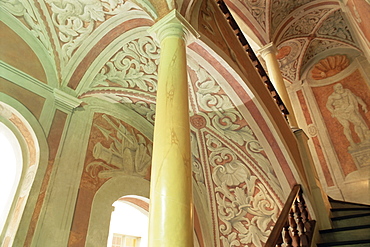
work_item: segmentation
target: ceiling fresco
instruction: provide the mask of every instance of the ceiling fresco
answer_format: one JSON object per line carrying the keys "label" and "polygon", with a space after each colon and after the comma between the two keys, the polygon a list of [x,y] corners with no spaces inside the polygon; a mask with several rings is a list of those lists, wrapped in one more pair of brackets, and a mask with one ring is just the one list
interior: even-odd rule
{"label": "ceiling fresco", "polygon": [[[205,44],[205,38],[192,44],[188,50],[188,68],[193,166],[193,178],[202,198],[202,206],[208,209],[212,221],[214,246],[263,246],[282,207],[286,189],[296,182],[296,175],[290,171],[291,157],[284,152],[271,123],[257,96],[245,83],[240,75],[247,57],[239,54],[233,49],[240,43],[228,43],[227,31],[218,21],[223,15],[213,1],[201,1],[199,15],[193,15],[187,13],[207,39],[218,37],[211,45],[236,65],[232,67]],[[83,107],[93,100],[100,100],[121,106],[125,111],[138,113],[150,126],[154,125],[157,87],[157,74],[160,56],[160,48],[157,41],[146,30],[155,23],[156,13],[141,8],[132,1],[117,0],[73,1],[48,0],[31,1],[0,1],[8,25],[33,37],[27,41],[31,48],[46,55],[40,59],[50,67],[43,67],[46,73],[56,80],[44,82],[84,102]],[[351,57],[327,56],[332,51],[353,51],[359,54],[359,46],[337,1],[307,0],[229,0],[225,2],[244,24],[240,23],[242,29],[249,25],[254,34],[254,42],[261,46],[273,42],[279,50],[277,55],[284,78],[291,83],[301,80],[303,72],[315,61],[320,61],[312,72],[312,77],[323,79],[336,73],[334,69],[344,70],[351,61]],[[84,172],[85,186],[89,187],[103,182],[125,169],[117,162],[113,163],[100,157],[105,153],[117,154],[131,160],[129,174],[149,179],[149,157],[151,153],[152,137],[143,134],[132,126],[123,121],[119,114],[99,112],[92,121],[91,133]],[[191,10],[196,1],[181,1],[181,10]],[[146,159],[144,167],[140,167],[136,153]],[[325,66],[333,62],[335,67]]]}
{"label": "ceiling fresco", "polygon": [[[38,49],[42,49],[52,63],[54,70],[45,72],[57,74],[59,88],[83,101],[92,98],[98,98],[115,104],[119,103],[139,114],[149,123],[154,124],[157,83],[157,72],[160,50],[157,42],[148,34],[147,29],[155,23],[152,17],[133,3],[120,0],[104,1],[57,1],[47,0],[34,2],[20,1],[4,2],[0,3],[8,17],[13,16],[17,19],[15,26],[21,26],[38,40]],[[276,170],[277,160],[284,159],[281,163],[286,164],[286,159],[263,147],[270,142],[274,142],[273,137],[260,140],[247,120],[246,115],[253,116],[248,110],[259,112],[258,106],[250,103],[251,108],[242,112],[224,87],[230,82],[219,72],[218,78],[202,65],[202,61],[189,55],[188,71],[190,80],[189,89],[190,93],[194,178],[210,210],[215,238],[215,246],[231,246],[237,243],[245,245],[261,246],[266,240],[281,208],[284,196],[283,189],[287,182],[281,183],[282,170]],[[123,168],[116,162],[109,164],[109,160],[100,157],[106,153],[116,154],[131,160],[131,174],[147,176],[146,166],[142,173],[137,171],[137,157],[122,146],[128,140],[135,140],[135,150],[148,155],[151,143],[132,126],[127,126],[119,120],[119,116],[99,115],[94,119],[91,134],[96,134],[89,145],[86,167],[80,187],[97,189],[96,184],[102,183],[113,174],[119,174]],[[254,11],[254,15],[264,26],[264,13],[258,4],[259,11],[254,4],[247,7]],[[202,12],[205,19],[211,12],[207,9]],[[220,26],[208,26],[221,32]],[[112,128],[116,129],[115,140],[107,140],[114,137]],[[229,73],[233,73],[230,68],[221,68]],[[242,83],[234,78],[235,84]],[[198,46],[206,46],[199,41]],[[71,238],[80,239],[77,235]],[[87,100],[82,104],[89,104]]]}
{"label": "ceiling fresco", "polygon": [[[76,89],[80,80],[82,80],[81,75],[77,74],[76,70],[86,69],[91,65],[93,57],[95,57],[110,45],[122,33],[139,26],[138,21],[122,24],[122,20],[129,20],[133,15],[137,19],[142,18],[140,25],[153,25],[153,19],[136,5],[122,0],[108,1],[94,1],[87,3],[80,1],[57,1],[47,0],[36,3],[32,2],[15,1],[2,3],[3,8],[15,16],[39,39],[45,50],[49,54],[58,74],[61,83],[67,83],[70,88]],[[260,37],[257,43],[261,46],[273,41],[279,49],[290,46],[291,51],[295,54],[300,51],[298,56],[281,57],[280,61],[284,76],[290,82],[300,79],[304,66],[313,58],[324,52],[333,48],[344,48],[358,50],[358,45],[350,31],[348,22],[341,11],[339,3],[335,1],[324,1],[320,0],[312,1],[305,0],[295,1],[265,0],[253,1],[249,0],[233,1],[225,1],[241,20],[248,21],[255,34]],[[242,30],[245,24],[240,23]],[[112,75],[113,70],[107,74]],[[288,63],[290,67],[286,67]]]}
{"label": "ceiling fresco", "polygon": [[[349,23],[342,11],[338,1],[306,0],[293,1],[271,0],[263,0],[259,1],[249,0],[227,0],[226,3],[233,12],[237,15],[239,20],[254,20],[254,22],[247,23],[247,28],[244,23],[239,23],[243,31],[248,35],[250,32],[245,29],[252,28],[255,34],[247,38],[261,47],[271,42],[275,44],[279,51],[279,59],[280,65],[284,78],[291,83],[300,80],[303,73],[312,59],[317,57],[324,58],[322,54],[325,54],[333,48],[351,50],[355,53],[359,51],[359,46],[350,30]],[[261,8],[269,10],[260,13]]]}
{"label": "ceiling fresco", "polygon": [[[370,43],[369,28],[365,27],[369,20],[370,6],[369,2],[364,0],[332,1],[321,0],[301,1],[287,1],[271,0],[261,1],[227,0],[226,2],[247,39],[256,51],[268,44],[273,43],[278,50],[277,57],[289,96],[300,127],[310,134],[310,150],[313,155],[320,180],[330,197],[362,203],[369,203],[368,186],[370,163],[367,155],[369,151],[368,138],[364,138],[360,130],[356,133],[348,131],[346,124],[342,125],[328,109],[329,96],[335,91],[334,86],[342,85],[347,93],[351,92],[358,97],[358,101],[355,105],[361,120],[361,127],[366,133],[370,126],[368,109],[369,77],[369,52]],[[266,12],[263,16],[263,21],[256,16],[257,6],[264,6]],[[352,186],[359,186],[366,185],[355,190],[365,192],[354,195]],[[351,122],[350,128],[359,129],[356,122]],[[340,110],[347,111],[345,106]]]}

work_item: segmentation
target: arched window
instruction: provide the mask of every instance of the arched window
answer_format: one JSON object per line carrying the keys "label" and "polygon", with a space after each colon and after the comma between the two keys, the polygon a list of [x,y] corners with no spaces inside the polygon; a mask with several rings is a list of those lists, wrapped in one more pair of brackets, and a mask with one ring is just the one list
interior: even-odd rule
{"label": "arched window", "polygon": [[[34,126],[41,133],[37,120],[33,116],[22,104],[12,98],[2,94],[1,97],[6,102],[0,102],[0,160],[0,166],[1,170],[0,179],[0,184],[1,188],[0,193],[0,246],[12,246],[23,216],[30,220],[30,214],[24,214],[26,206],[39,164],[40,158],[40,150],[39,143],[33,128]],[[29,206],[30,210],[32,210],[32,206]],[[32,128],[30,122],[32,122]]]}
{"label": "arched window", "polygon": [[0,122],[0,155],[1,159],[0,164],[0,168],[2,172],[0,174],[0,216],[0,232],[2,232],[4,226],[12,204],[13,200],[15,196],[22,172],[22,156],[21,147],[14,133],[4,124]]}
{"label": "arched window", "polygon": [[148,244],[148,203],[148,199],[142,197],[134,196],[124,196],[119,199],[113,203],[114,211],[112,212],[110,224],[108,242],[107,247],[146,247]]}

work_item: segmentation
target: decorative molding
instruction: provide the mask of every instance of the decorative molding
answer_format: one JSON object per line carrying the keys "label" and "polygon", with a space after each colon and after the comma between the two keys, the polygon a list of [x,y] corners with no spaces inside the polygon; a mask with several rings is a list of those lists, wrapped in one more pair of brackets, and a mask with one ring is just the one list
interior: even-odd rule
{"label": "decorative molding", "polygon": [[48,85],[57,86],[59,81],[57,73],[57,68],[54,51],[48,50],[45,46],[40,40],[41,36],[37,36],[36,33],[31,30],[18,18],[14,18],[14,16],[9,12],[0,7],[0,21],[6,25],[12,30],[31,48],[37,57],[43,68],[45,72],[46,78]]}
{"label": "decorative molding", "polygon": [[202,201],[204,201],[207,208],[209,211],[209,202],[207,190],[206,179],[204,169],[205,169],[203,165],[204,163],[201,158],[201,151],[200,147],[202,142],[202,139],[197,139],[196,134],[195,132],[191,131],[191,140],[192,162],[192,167],[193,177],[198,190],[200,191],[203,197],[202,196]]}
{"label": "decorative molding", "polygon": [[10,119],[13,115],[12,111],[9,109],[10,108],[6,106],[8,105],[3,105],[0,101],[0,116],[6,118],[4,119],[10,120]]}
{"label": "decorative molding", "polygon": [[[122,11],[118,14],[97,25],[97,27],[84,41],[78,49],[73,53],[73,57],[69,60],[64,59],[65,63],[62,60],[62,71],[61,76],[63,85],[74,88],[79,92],[80,90],[84,91],[86,86],[90,84],[99,69],[125,44],[140,37],[148,36],[147,30],[154,22],[146,12],[141,9],[135,4],[127,0],[123,6]],[[76,76],[77,70],[81,69],[85,70],[85,74],[79,76],[77,80]],[[90,62],[90,66],[83,66],[86,61]],[[58,53],[63,54],[60,47],[58,49]],[[90,57],[89,54],[94,54],[94,57]]]}
{"label": "decorative molding", "polygon": [[334,40],[328,40],[320,38],[315,38],[317,39],[312,40],[309,45],[308,45],[304,56],[301,63],[302,65],[309,63],[309,61],[317,55],[331,49],[338,48],[347,48],[350,46],[345,44],[338,42]]}
{"label": "decorative molding", "polygon": [[[27,210],[26,205],[32,207],[30,206],[32,199],[31,187],[37,188],[36,173],[42,169],[39,161],[42,154],[40,156],[40,143],[33,129],[28,121],[30,115],[19,112],[19,108],[15,109],[13,105],[12,106],[5,103],[0,103],[0,117],[3,116],[9,121],[5,121],[5,125],[11,124],[11,130],[15,135],[21,148],[21,152],[26,159],[22,159],[18,161],[19,163],[17,169],[20,169],[19,183],[17,185],[16,191],[14,191],[13,206],[9,209],[9,213],[7,221],[4,226],[4,231],[2,237],[3,243],[7,243],[9,247],[12,246],[19,226],[21,224],[21,220]],[[24,115],[28,115],[26,120]],[[34,194],[37,198],[38,193]],[[23,104],[21,108],[25,108]],[[19,159],[19,156],[14,158]]]}
{"label": "decorative molding", "polygon": [[184,39],[186,44],[188,45],[190,44],[200,37],[199,33],[197,32],[195,28],[191,26],[187,20],[175,9],[174,9],[150,28],[148,31],[152,36],[156,37],[159,41],[163,40],[166,36],[176,36],[180,37]]}
{"label": "decorative molding", "polygon": [[270,53],[278,54],[276,53],[278,52],[275,45],[271,42],[264,46],[256,52],[258,53],[264,58],[266,58],[264,57]]}
{"label": "decorative molding", "polygon": [[306,40],[304,39],[300,39],[296,40],[290,40],[279,45],[278,48],[279,53],[277,55],[278,60],[281,71],[282,74],[285,79],[288,80],[293,83],[296,81],[299,76],[298,74],[299,68],[299,58],[300,60],[302,54],[301,52],[303,48],[306,44]]}
{"label": "decorative molding", "polygon": [[[352,61],[346,68],[334,75],[330,77],[319,80],[319,79],[314,80],[308,75],[306,79],[310,87],[320,87],[332,84],[333,82],[341,80],[350,75],[354,72],[359,68],[359,64],[356,62]],[[308,71],[308,72],[312,70],[313,66],[313,64]]]}
{"label": "decorative molding", "polygon": [[312,124],[307,125],[307,130],[308,134],[312,137],[314,137],[318,135],[318,129],[316,125],[312,123]]}
{"label": "decorative molding", "polygon": [[79,99],[64,92],[60,90],[55,88],[54,91],[55,103],[56,107],[61,109],[67,112],[70,112],[77,107],[81,105],[82,101],[82,100]]}
{"label": "decorative molding", "polygon": [[217,206],[217,213],[220,221],[219,226],[220,236],[223,246],[237,246],[241,244],[252,244],[255,246],[263,246],[267,239],[271,231],[270,227],[272,222],[276,221],[279,210],[276,203],[269,194],[267,190],[255,175],[237,157],[233,151],[226,147],[216,137],[206,134],[207,148],[210,152],[209,160],[212,167],[212,180],[215,186],[215,194]]}
{"label": "decorative molding", "polygon": [[31,91],[39,95],[46,96],[42,93],[50,94],[48,93],[53,93],[53,88],[47,84],[42,82],[38,80],[10,65],[0,60],[0,69],[5,71],[8,73],[1,73],[1,77],[2,77],[14,83],[19,86]]}

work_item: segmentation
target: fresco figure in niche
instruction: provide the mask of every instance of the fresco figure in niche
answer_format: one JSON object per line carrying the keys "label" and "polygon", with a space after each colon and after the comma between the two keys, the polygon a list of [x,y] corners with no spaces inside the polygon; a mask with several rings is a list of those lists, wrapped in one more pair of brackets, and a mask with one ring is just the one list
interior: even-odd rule
{"label": "fresco figure in niche", "polygon": [[350,148],[355,148],[359,143],[355,143],[352,137],[350,127],[350,123],[354,124],[354,129],[359,138],[362,143],[369,139],[370,139],[370,133],[369,129],[360,113],[359,104],[361,107],[362,111],[367,112],[367,107],[364,101],[359,97],[354,94],[348,89],[343,88],[342,84],[338,83],[333,86],[334,91],[328,98],[326,106],[329,111],[331,112],[332,116],[336,118],[344,128],[344,134],[350,143]]}

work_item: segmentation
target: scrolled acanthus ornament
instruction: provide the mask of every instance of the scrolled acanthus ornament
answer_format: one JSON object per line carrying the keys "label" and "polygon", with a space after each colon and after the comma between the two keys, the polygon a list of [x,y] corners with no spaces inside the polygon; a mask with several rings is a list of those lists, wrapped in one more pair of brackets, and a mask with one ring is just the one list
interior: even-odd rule
{"label": "scrolled acanthus ornament", "polygon": [[219,226],[220,234],[220,239],[224,246],[236,246],[247,245],[262,246],[267,239],[271,231],[272,224],[276,222],[278,211],[277,205],[269,194],[267,190],[257,177],[248,168],[230,149],[226,147],[216,138],[209,134],[206,136],[207,142],[207,146],[210,152],[210,161],[212,168],[212,182],[216,185],[215,192],[219,218],[221,222]]}
{"label": "scrolled acanthus ornament", "polygon": [[159,56],[160,50],[153,39],[149,37],[142,37],[140,38],[126,43],[103,67],[95,77],[92,83],[91,87],[118,87],[135,89],[147,92],[155,93],[157,89],[157,70],[159,62]]}

